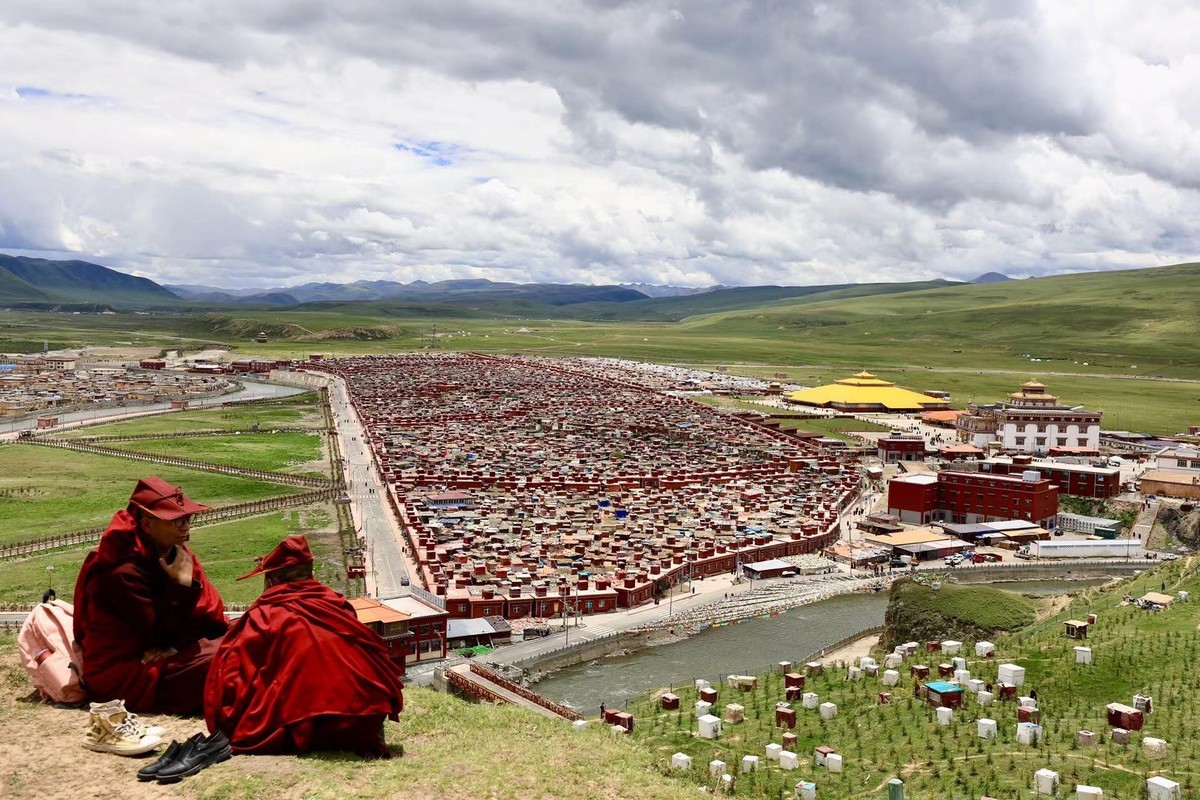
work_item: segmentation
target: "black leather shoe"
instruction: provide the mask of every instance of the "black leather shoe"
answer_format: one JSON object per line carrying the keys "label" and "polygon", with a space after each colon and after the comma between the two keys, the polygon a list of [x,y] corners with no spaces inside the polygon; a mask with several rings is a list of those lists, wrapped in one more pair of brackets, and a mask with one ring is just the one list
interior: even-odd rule
{"label": "black leather shoe", "polygon": [[137,771],[137,779],[140,781],[149,781],[154,780],[157,776],[159,771],[176,757],[183,745],[178,741],[173,740],[160,757],[150,764]]}
{"label": "black leather shoe", "polygon": [[179,782],[184,778],[194,775],[208,766],[228,760],[232,754],[230,742],[224,734],[219,731],[206,738],[194,737],[182,746],[174,760],[159,770],[157,777],[158,782],[164,784]]}

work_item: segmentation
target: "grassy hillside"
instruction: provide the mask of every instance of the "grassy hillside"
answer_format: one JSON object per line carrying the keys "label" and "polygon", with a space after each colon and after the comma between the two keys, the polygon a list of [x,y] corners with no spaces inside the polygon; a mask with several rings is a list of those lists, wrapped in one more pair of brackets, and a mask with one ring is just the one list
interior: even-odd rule
{"label": "grassy hillside", "polygon": [[[1072,797],[1076,783],[1100,786],[1109,800],[1141,800],[1146,778],[1159,773],[1184,784],[1183,797],[1191,797],[1200,781],[1200,683],[1194,668],[1200,649],[1193,606],[1184,604],[1158,614],[1120,605],[1122,598],[1167,586],[1168,591],[1200,589],[1195,562],[1168,564],[1114,588],[1086,590],[1054,616],[1018,632],[996,636],[996,659],[977,659],[968,640],[964,655],[973,678],[996,683],[998,664],[1012,661],[1026,668],[1025,690],[1037,689],[1044,731],[1036,748],[1015,742],[1016,704],[1010,701],[981,708],[969,695],[948,726],[937,725],[934,709],[914,698],[908,664],[929,663],[923,653],[905,664],[889,705],[878,705],[879,679],[847,682],[845,669],[829,665],[822,676],[808,679],[805,689],[838,706],[836,718],[823,722],[815,710],[797,709],[800,769],[785,772],[762,757],[762,771],[736,777],[737,797],[790,797],[798,780],[815,780],[819,797],[846,799],[886,798],[886,780],[901,776],[909,800],[941,800],[987,796],[1030,800],[1034,771],[1047,767],[1060,773],[1062,784],[1058,797]],[[652,696],[630,705],[636,720],[635,736],[664,769],[677,750],[692,755],[697,768],[672,775],[677,782],[694,788],[713,785],[704,768],[713,758],[725,761],[735,773],[744,754],[764,755],[765,744],[780,742],[782,730],[773,726],[775,705],[784,695],[782,675],[760,676],[757,690],[745,693],[720,686],[721,676],[703,676],[719,684],[718,710],[733,702],[746,706],[746,723],[725,725],[721,740],[695,738],[694,687],[675,687],[683,710],[662,712]],[[1155,710],[1129,746],[1109,743],[1104,708],[1108,702],[1131,703],[1134,692],[1155,697]],[[1092,666],[1075,664],[1073,648],[1080,642],[1062,637],[1062,621],[1095,612],[1100,620],[1091,630]],[[845,757],[845,771],[835,775],[813,765],[812,748],[827,745]],[[1147,760],[1139,744],[1144,735],[1168,740],[1169,754],[1162,760]],[[1089,749],[1075,745],[1075,732],[1082,729],[1103,733],[1102,745]],[[998,739],[978,739],[976,721],[985,717],[998,721]]]}
{"label": "grassy hillside", "polygon": [[55,302],[108,304],[126,307],[167,306],[179,305],[180,300],[176,295],[148,279],[134,276],[84,261],[61,261],[0,255],[0,272],[4,272],[37,289],[44,297],[28,296],[13,299],[36,301],[45,299]]}
{"label": "grassy hillside", "polygon": [[989,638],[999,631],[1013,631],[1034,622],[1037,603],[1018,594],[984,586],[963,586],[947,583],[935,592],[927,583],[903,579],[893,584],[885,617],[885,630],[881,640],[886,649],[911,641],[923,642],[948,639],[971,641]]}
{"label": "grassy hillside", "polygon": [[124,507],[137,479],[155,473],[172,484],[182,486],[189,496],[211,505],[226,505],[257,499],[296,493],[296,488],[220,474],[125,460],[120,458],[28,445],[0,444],[0,543],[7,543],[107,524],[117,510]]}
{"label": "grassy hillside", "polygon": [[[3,796],[15,800],[35,800],[63,795],[64,785],[71,796],[108,796],[116,786],[124,800],[154,800],[158,798],[202,798],[206,800],[350,800],[378,798],[489,800],[496,798],[560,798],[574,800],[624,800],[628,798],[694,800],[696,789],[667,778],[657,767],[657,758],[628,739],[618,738],[596,725],[580,733],[561,723],[517,708],[473,705],[430,689],[406,686],[399,722],[385,724],[386,741],[397,757],[368,762],[347,754],[333,753],[296,757],[236,757],[175,785],[137,783],[134,774],[146,761],[88,752],[77,745],[87,714],[23,701],[33,690],[15,656],[15,634],[0,634],[0,726],[7,736],[0,743],[0,758],[4,761]],[[169,737],[182,739],[203,728],[203,720],[144,715],[144,722],[166,726]]]}
{"label": "grassy hillside", "polygon": [[796,306],[788,304],[689,320],[684,326],[695,333],[787,337],[818,357],[836,354],[840,363],[853,352],[864,365],[886,363],[896,351],[921,354],[923,363],[940,365],[957,362],[955,350],[969,351],[985,365],[998,356],[1021,358],[1026,354],[1042,359],[1040,370],[1084,371],[1075,362],[1140,374],[1195,375],[1200,368],[1200,353],[1194,344],[1200,334],[1200,263],[1161,268],[1064,276],[982,285],[968,285],[891,295],[827,301]]}

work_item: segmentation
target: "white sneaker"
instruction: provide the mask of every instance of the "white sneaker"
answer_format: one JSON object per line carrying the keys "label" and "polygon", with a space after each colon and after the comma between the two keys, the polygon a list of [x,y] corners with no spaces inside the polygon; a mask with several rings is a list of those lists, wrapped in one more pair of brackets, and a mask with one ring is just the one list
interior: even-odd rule
{"label": "white sneaker", "polygon": [[102,703],[90,702],[90,711],[91,715],[104,714],[113,714],[120,712],[126,715],[125,719],[136,729],[140,729],[143,735],[156,735],[161,737],[167,733],[167,729],[160,726],[145,727],[136,713],[126,711],[123,700],[119,699]]}
{"label": "white sneaker", "polygon": [[148,731],[135,714],[128,713],[124,708],[123,700],[102,704],[93,704],[89,727],[82,744],[87,749],[99,752],[105,752],[128,756],[141,755],[154,749],[162,743],[161,734]]}

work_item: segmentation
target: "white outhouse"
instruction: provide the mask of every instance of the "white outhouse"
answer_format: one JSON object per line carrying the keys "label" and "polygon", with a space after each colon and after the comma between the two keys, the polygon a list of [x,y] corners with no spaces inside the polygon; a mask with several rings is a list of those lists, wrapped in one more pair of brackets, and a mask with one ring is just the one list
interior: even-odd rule
{"label": "white outhouse", "polygon": [[953,716],[953,712],[952,708],[946,707],[938,707],[936,710],[936,714],[937,724],[941,726],[947,726],[951,724]]}
{"label": "white outhouse", "polygon": [[1010,684],[1018,687],[1024,685],[1025,673],[1025,668],[1009,663],[999,665],[998,670],[998,682]]}
{"label": "white outhouse", "polygon": [[699,737],[709,739],[718,739],[722,733],[722,723],[719,717],[709,714],[699,718],[698,722],[699,728]]}
{"label": "white outhouse", "polygon": [[1080,664],[1092,664],[1092,651],[1091,647],[1081,646],[1074,647],[1075,663]]}
{"label": "white outhouse", "polygon": [[1147,759],[1160,759],[1166,756],[1168,748],[1168,743],[1164,740],[1153,737],[1146,737],[1142,739],[1143,752]]}
{"label": "white outhouse", "polygon": [[779,764],[781,769],[786,770],[792,770],[797,769],[799,762],[797,753],[784,750],[779,754]]}
{"label": "white outhouse", "polygon": [[778,762],[780,754],[782,750],[782,745],[772,743],[765,746],[765,756],[767,760]]}
{"label": "white outhouse", "polygon": [[1042,727],[1033,723],[1026,722],[1016,724],[1016,737],[1019,744],[1031,746],[1034,742],[1042,740],[1043,731]]}
{"label": "white outhouse", "polygon": [[716,777],[727,774],[727,766],[725,762],[720,760],[712,760],[709,765],[709,775],[712,777]]}
{"label": "white outhouse", "polygon": [[687,754],[679,752],[672,755],[671,766],[673,770],[690,770],[692,767],[692,757]]}
{"label": "white outhouse", "polygon": [[837,705],[831,702],[827,702],[820,705],[820,715],[822,719],[827,720],[833,719],[837,714]]}
{"label": "white outhouse", "polygon": [[990,657],[994,655],[995,647],[993,643],[986,641],[980,641],[975,643],[975,655],[978,657]]}
{"label": "white outhouse", "polygon": [[1158,776],[1147,779],[1147,792],[1149,800],[1180,800],[1181,796],[1181,789],[1179,783],[1161,776]]}
{"label": "white outhouse", "polygon": [[759,766],[759,757],[756,755],[745,755],[741,761],[741,771],[743,774],[753,772],[757,770]]}
{"label": "white outhouse", "polygon": [[1034,775],[1034,793],[1038,795],[1054,795],[1057,789],[1059,782],[1059,774],[1052,770],[1043,768],[1036,771]]}
{"label": "white outhouse", "polygon": [[814,709],[818,708],[819,700],[817,693],[807,692],[802,695],[802,704],[805,709]]}
{"label": "white outhouse", "polygon": [[981,739],[995,739],[997,736],[998,729],[996,720],[987,718],[980,718],[977,722],[977,736]]}
{"label": "white outhouse", "polygon": [[835,753],[833,754],[829,754],[826,758],[825,767],[829,772],[840,773],[843,767],[843,756]]}
{"label": "white outhouse", "polygon": [[886,686],[894,686],[898,685],[900,675],[898,671],[894,669],[888,669],[884,671],[882,678],[882,684]]}

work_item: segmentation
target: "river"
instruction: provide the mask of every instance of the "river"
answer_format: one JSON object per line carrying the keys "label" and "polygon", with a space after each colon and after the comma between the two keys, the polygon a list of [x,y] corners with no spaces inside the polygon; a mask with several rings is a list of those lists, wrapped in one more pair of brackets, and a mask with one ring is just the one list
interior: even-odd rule
{"label": "river", "polygon": [[[601,703],[614,707],[655,688],[691,684],[695,678],[704,678],[716,684],[727,674],[762,674],[781,661],[795,661],[866,628],[882,624],[887,602],[887,593],[844,595],[787,611],[779,616],[711,629],[679,643],[643,649],[628,655],[605,658],[559,670],[536,684],[535,690],[546,697],[575,706],[587,715],[597,712]],[[1026,593],[1050,595],[1069,593],[1105,583],[1105,579],[1074,581],[1017,581],[993,584],[997,588]]]}

